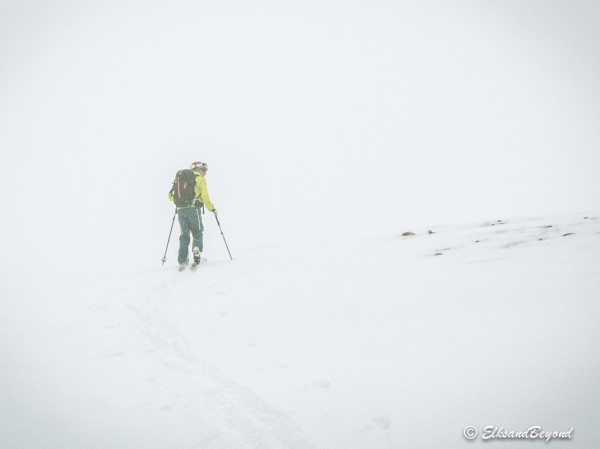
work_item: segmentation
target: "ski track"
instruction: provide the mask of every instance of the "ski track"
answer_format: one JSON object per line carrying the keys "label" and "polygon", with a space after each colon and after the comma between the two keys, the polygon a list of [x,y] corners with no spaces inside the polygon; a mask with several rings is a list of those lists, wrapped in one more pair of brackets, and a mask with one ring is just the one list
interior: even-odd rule
{"label": "ski track", "polygon": [[130,301],[127,307],[141,323],[141,331],[156,350],[153,355],[163,365],[177,373],[178,385],[182,396],[186,396],[185,401],[178,403],[178,407],[196,407],[209,402],[208,410],[221,410],[220,423],[233,431],[226,437],[220,434],[209,435],[188,448],[203,448],[236,449],[243,447],[262,449],[304,449],[315,448],[307,440],[298,426],[285,414],[270,407],[251,390],[228,379],[215,368],[203,362],[190,345],[180,334],[170,318],[169,308],[165,305],[180,291],[183,296],[187,287],[181,285],[185,275],[200,275],[199,271],[205,267],[199,267],[198,272],[165,274],[169,281],[159,281],[159,285],[148,288],[144,294],[140,295],[143,299]]}

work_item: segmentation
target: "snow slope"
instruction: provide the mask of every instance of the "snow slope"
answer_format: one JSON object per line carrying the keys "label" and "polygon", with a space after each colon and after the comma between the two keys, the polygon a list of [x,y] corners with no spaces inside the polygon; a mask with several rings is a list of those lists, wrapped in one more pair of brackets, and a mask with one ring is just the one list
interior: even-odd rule
{"label": "snow slope", "polygon": [[[195,272],[177,272],[174,244],[163,268],[158,258],[140,267],[115,266],[110,269],[70,270],[66,266],[32,267],[34,282],[27,285],[15,271],[3,271],[0,325],[1,374],[0,447],[13,449],[104,448],[186,449],[190,448],[325,449],[433,448],[481,446],[482,440],[466,441],[463,428],[493,425],[519,431],[538,424],[547,430],[574,430],[573,441],[552,441],[553,447],[593,447],[600,408],[599,364],[600,214],[521,218],[461,225],[438,226],[429,229],[399,229],[397,235],[360,235],[353,239],[302,242],[253,248],[232,248],[235,260],[212,258]],[[510,441],[511,448],[532,443]],[[413,236],[401,237],[403,230],[417,233]]]}

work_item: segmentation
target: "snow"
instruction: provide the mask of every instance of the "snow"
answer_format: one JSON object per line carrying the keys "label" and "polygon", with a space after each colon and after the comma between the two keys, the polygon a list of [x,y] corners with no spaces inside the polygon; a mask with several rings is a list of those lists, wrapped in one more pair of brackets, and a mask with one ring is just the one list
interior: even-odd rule
{"label": "snow", "polygon": [[[293,2],[223,0],[219,2],[123,0],[104,2],[22,0],[0,2],[0,181],[3,194],[0,240],[0,449],[64,449],[313,448],[317,449],[442,448],[483,445],[463,438],[464,427],[493,425],[517,432],[538,424],[553,432],[575,428],[573,441],[551,441],[553,447],[594,447],[598,417],[598,257],[600,70],[600,2],[443,1],[343,2],[332,0]],[[235,260],[230,260],[212,215],[204,216],[206,264],[194,272],[176,272],[177,223],[165,266],[160,265],[174,210],[165,197],[176,171],[198,160],[208,163],[207,184]]]}
{"label": "snow", "polygon": [[[0,415],[1,447],[17,449],[92,448],[291,448],[344,449],[415,447],[459,447],[470,444],[462,435],[464,427],[493,425],[519,431],[538,424],[546,430],[575,430],[573,441],[552,441],[553,447],[592,447],[600,398],[598,386],[600,337],[598,327],[600,272],[600,213],[507,219],[399,230],[393,234],[364,234],[358,238],[328,239],[233,249],[234,260],[205,253],[209,260],[196,271],[177,272],[176,241],[172,243],[164,268],[159,259],[143,264],[84,269],[52,265],[32,271],[32,283],[27,284],[17,270],[3,271],[0,325],[2,388]],[[516,448],[531,442],[510,441]],[[403,231],[415,232],[415,236],[401,237]]]}

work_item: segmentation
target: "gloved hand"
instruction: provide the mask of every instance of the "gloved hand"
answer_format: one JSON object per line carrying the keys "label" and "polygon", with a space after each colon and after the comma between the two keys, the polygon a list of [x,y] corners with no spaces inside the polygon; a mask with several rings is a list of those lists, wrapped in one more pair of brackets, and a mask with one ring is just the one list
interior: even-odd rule
{"label": "gloved hand", "polygon": [[214,208],[210,211],[216,215],[217,213],[217,212],[216,208]]}

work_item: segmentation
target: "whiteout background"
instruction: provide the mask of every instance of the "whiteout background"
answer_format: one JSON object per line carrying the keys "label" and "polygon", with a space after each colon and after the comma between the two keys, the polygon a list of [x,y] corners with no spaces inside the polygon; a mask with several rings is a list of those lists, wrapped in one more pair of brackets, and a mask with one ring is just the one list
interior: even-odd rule
{"label": "whiteout background", "polygon": [[[600,119],[600,6],[595,1],[313,2],[78,2],[4,1],[0,6],[0,119],[1,181],[4,194],[1,240],[3,290],[17,292],[24,283],[60,286],[89,268],[125,270],[133,265],[153,267],[162,256],[173,209],[166,196],[175,171],[198,159],[209,163],[208,184],[233,250],[246,254],[263,245],[287,241],[308,241],[336,236],[390,235],[417,226],[598,209]],[[207,216],[206,251],[213,260],[227,257],[211,216]]]}
{"label": "whiteout background", "polygon": [[[140,247],[155,255],[169,220],[169,203],[160,202],[176,170],[197,159],[209,163],[209,186],[235,246],[290,236],[294,239],[330,232],[364,233],[364,226],[396,230],[400,224],[461,222],[485,217],[587,210],[597,205],[599,154],[600,76],[598,19],[600,6],[594,1],[558,2],[330,2],[21,2],[2,2],[0,104],[3,183],[16,189],[23,169],[35,170],[36,211],[44,218],[44,254],[55,240],[62,249],[62,237],[83,238],[95,229],[89,245],[140,254]],[[14,217],[21,208],[30,209],[17,195],[6,195],[4,210]],[[39,222],[7,219],[8,229],[39,230]],[[85,179],[85,191],[67,193]],[[131,191],[131,200],[120,197],[124,187]]]}

